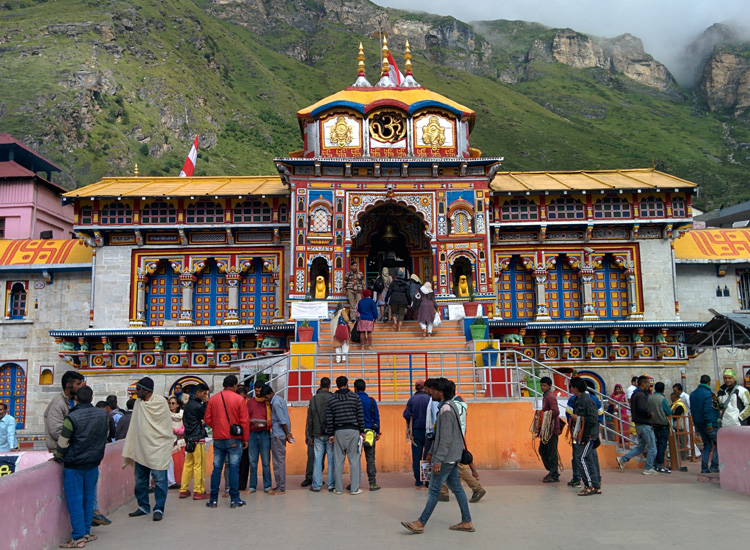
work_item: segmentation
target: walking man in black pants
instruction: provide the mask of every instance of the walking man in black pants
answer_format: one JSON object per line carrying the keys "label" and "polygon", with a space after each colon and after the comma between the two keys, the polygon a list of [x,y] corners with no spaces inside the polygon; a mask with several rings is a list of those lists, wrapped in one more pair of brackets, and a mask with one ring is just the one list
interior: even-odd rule
{"label": "walking man in black pants", "polygon": [[539,453],[543,462],[544,467],[549,473],[541,480],[545,483],[559,483],[559,471],[558,438],[561,432],[558,402],[552,390],[552,380],[548,377],[542,377],[540,381],[540,385],[543,392],[542,407],[541,411],[546,414],[549,410],[550,421],[550,427],[545,430],[544,425],[540,436]]}

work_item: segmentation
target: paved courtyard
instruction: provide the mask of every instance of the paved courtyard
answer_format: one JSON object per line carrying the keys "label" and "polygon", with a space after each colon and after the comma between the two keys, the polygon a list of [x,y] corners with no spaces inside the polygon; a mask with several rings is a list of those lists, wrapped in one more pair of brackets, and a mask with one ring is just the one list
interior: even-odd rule
{"label": "paved courtyard", "polygon": [[268,548],[331,548],[336,549],[447,548],[470,544],[472,548],[533,549],[633,549],[700,548],[718,544],[747,521],[748,497],[728,492],[711,483],[698,483],[695,464],[688,473],[644,477],[639,470],[603,471],[603,496],[577,497],[577,490],[566,486],[571,472],[565,471],[561,484],[540,484],[544,471],[482,471],[480,480],[488,491],[482,502],[470,505],[476,533],[453,533],[447,528],[461,519],[454,497],[450,503],[439,503],[423,535],[411,534],[400,525],[401,520],[416,520],[425,504],[426,492],[411,489],[412,477],[407,474],[381,474],[378,479],[384,489],[356,496],[313,493],[300,487],[301,476],[290,476],[286,496],[271,497],[261,493],[245,496],[248,506],[230,511],[228,499],[220,498],[218,509],[207,509],[204,501],[178,500],[176,491],[170,491],[163,522],[155,523],[150,517],[130,518],[126,514],[136,508],[133,502],[111,514],[112,526],[94,529],[100,540],[89,546],[111,550],[131,550],[144,544],[151,548],[248,548],[260,543]]}

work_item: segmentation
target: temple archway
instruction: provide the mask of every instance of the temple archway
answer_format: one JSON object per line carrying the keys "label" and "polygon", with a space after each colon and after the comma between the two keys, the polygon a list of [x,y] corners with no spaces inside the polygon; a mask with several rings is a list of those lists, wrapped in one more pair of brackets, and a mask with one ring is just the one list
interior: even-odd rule
{"label": "temple archway", "polygon": [[393,202],[375,205],[359,217],[359,231],[352,244],[351,257],[365,259],[366,273],[366,280],[369,287],[385,266],[393,276],[399,268],[405,268],[407,277],[415,274],[422,280],[433,272],[432,265],[432,255],[429,238],[426,234],[427,226],[422,217],[406,206]]}

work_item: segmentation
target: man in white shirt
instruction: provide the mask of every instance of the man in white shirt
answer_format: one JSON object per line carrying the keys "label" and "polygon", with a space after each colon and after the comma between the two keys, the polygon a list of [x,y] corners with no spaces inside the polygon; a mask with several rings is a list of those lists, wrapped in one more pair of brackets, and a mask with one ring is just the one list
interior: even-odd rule
{"label": "man in white shirt", "polygon": [[626,390],[626,396],[629,402],[634,392],[638,389],[637,383],[638,377],[634,375],[631,379],[631,384]]}
{"label": "man in white shirt", "polygon": [[9,413],[9,409],[6,403],[0,402],[0,452],[18,451],[18,446],[16,438],[16,419]]}
{"label": "man in white shirt", "polygon": [[685,414],[690,415],[690,404],[689,393],[685,392],[681,383],[675,383],[673,386],[673,392],[680,394],[680,401],[682,402],[685,409]]}

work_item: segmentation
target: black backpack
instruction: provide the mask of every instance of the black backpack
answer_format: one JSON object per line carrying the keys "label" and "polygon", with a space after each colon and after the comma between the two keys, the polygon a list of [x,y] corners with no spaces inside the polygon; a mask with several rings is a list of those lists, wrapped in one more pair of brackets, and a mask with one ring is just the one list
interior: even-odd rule
{"label": "black backpack", "polygon": [[385,286],[384,281],[382,276],[376,278],[371,289],[375,292],[380,293],[384,290]]}

